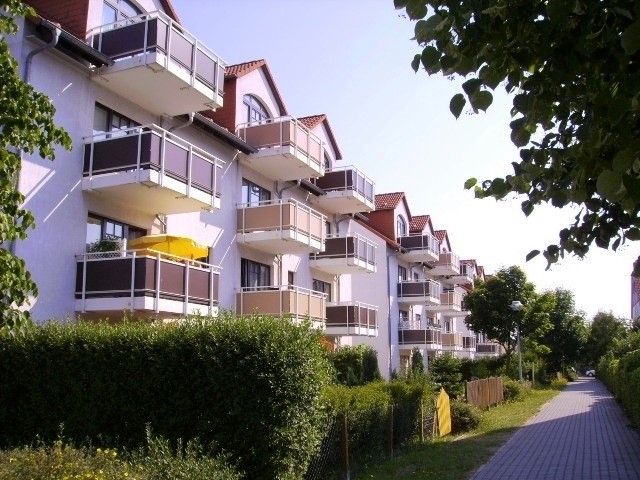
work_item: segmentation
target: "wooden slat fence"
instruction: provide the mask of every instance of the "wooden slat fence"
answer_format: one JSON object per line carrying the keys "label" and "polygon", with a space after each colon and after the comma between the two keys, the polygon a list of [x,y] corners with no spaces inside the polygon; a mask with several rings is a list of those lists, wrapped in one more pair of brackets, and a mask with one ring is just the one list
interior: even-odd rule
{"label": "wooden slat fence", "polygon": [[490,406],[495,405],[503,401],[503,382],[501,377],[492,377],[488,378],[472,381],[466,383],[466,392],[467,402],[481,408],[487,408]]}

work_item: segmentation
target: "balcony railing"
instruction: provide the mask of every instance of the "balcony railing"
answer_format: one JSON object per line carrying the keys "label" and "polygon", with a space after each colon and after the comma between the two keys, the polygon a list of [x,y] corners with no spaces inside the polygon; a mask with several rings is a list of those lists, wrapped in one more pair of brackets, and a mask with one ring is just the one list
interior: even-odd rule
{"label": "balcony railing", "polygon": [[377,313],[378,307],[361,302],[353,301],[346,302],[328,304],[326,308],[326,325],[327,329],[326,333],[330,335],[362,335],[373,336],[377,335]]}
{"label": "balcony railing", "polygon": [[[146,75],[143,69],[150,70],[151,76],[129,78],[121,77],[124,82],[134,79],[149,79],[152,83],[141,86],[131,85],[131,89],[142,88],[154,90],[155,82],[167,82],[161,85],[172,89],[156,93],[168,96],[172,94],[174,98],[148,97],[152,103],[151,108],[166,103],[169,108],[165,113],[175,115],[210,108],[218,108],[222,106],[225,64],[219,57],[179,24],[162,12],[158,11],[139,15],[95,28],[88,33],[88,43],[114,61],[114,65],[100,73],[106,76],[126,70],[138,70],[138,75]],[[163,70],[173,73],[171,79],[153,78],[153,74]]]}
{"label": "balcony railing", "polygon": [[477,343],[476,346],[476,353],[492,354],[495,355],[499,354],[500,350],[500,346],[496,344],[491,343],[489,344]]}
{"label": "balcony railing", "polygon": [[[101,133],[85,138],[83,174],[83,188],[89,190],[116,189],[115,194],[126,195],[118,200],[129,203],[135,200],[142,200],[154,207],[154,212],[177,213],[199,210],[203,208],[219,208],[218,173],[224,162],[206,151],[171,133],[155,125],[145,125],[107,133]],[[144,194],[154,195],[149,186],[162,187],[159,193],[162,198],[154,198]],[[132,191],[128,185],[143,184],[138,191]]]}
{"label": "balcony railing", "polygon": [[321,322],[323,329],[326,316],[326,293],[289,285],[283,286],[272,286],[244,287],[239,290],[236,296],[236,312],[241,315],[250,315],[257,314],[289,317],[298,320],[308,319],[316,323]]}
{"label": "balcony railing", "polygon": [[399,237],[398,241],[402,248],[400,256],[407,261],[414,262],[422,262],[432,264],[438,261],[439,257],[440,243],[437,238],[429,234],[412,234],[407,236]]}
{"label": "balcony railing", "polygon": [[326,235],[325,249],[322,252],[310,254],[310,263],[312,267],[317,269],[338,275],[347,273],[370,272],[376,272],[376,246],[368,239],[358,234],[349,234],[345,236],[335,235]]}
{"label": "balcony railing", "polygon": [[463,345],[463,338],[462,334],[458,333],[454,333],[448,332],[450,333],[442,333],[442,347],[461,348]]}
{"label": "balcony railing", "polygon": [[82,312],[97,311],[110,311],[121,312],[125,310],[186,315],[196,313],[213,314],[218,303],[219,267],[158,252],[129,250],[109,252],[87,253],[76,256],[76,289],[75,293],[77,310]]}
{"label": "balcony railing", "polygon": [[476,347],[476,340],[475,336],[463,336],[463,345],[462,345],[464,349],[475,349]]}
{"label": "balcony railing", "polygon": [[325,225],[326,217],[322,214],[302,203],[293,199],[285,199],[283,200],[273,200],[251,203],[244,203],[238,204],[237,215],[237,238],[239,242],[249,244],[258,249],[272,253],[288,253],[322,251],[325,247]]}
{"label": "balcony railing", "polygon": [[442,345],[442,334],[441,329],[427,320],[421,320],[419,321],[400,321],[398,333],[400,345],[414,344],[427,345]]}
{"label": "balcony railing", "polygon": [[460,275],[460,261],[458,256],[452,252],[444,252],[439,254],[439,258],[431,271],[431,274],[436,275],[449,276],[456,275]]}
{"label": "balcony railing", "polygon": [[397,292],[399,302],[420,303],[425,303],[440,304],[441,285],[437,282],[426,279],[421,280],[405,280],[398,283]]}
{"label": "balcony railing", "polygon": [[275,180],[294,180],[313,177],[318,177],[324,175],[324,142],[297,119],[290,117],[280,117],[273,119],[246,123],[237,126],[237,135],[248,144],[257,149],[257,153],[248,155],[246,159],[250,166],[264,175]]}
{"label": "balcony railing", "polygon": [[457,292],[451,291],[443,291],[440,296],[440,304],[445,308],[452,311],[462,311],[463,295]]}
{"label": "balcony railing", "polygon": [[374,200],[374,181],[352,166],[336,167],[330,171],[325,171],[324,175],[314,180],[315,184],[327,193],[318,197],[318,203],[335,213],[346,214],[372,211],[375,207]]}

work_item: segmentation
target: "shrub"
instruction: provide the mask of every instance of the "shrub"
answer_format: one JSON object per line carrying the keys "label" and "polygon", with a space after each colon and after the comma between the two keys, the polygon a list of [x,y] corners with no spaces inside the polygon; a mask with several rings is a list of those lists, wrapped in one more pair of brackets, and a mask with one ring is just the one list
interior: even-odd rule
{"label": "shrub", "polygon": [[561,390],[565,388],[568,382],[565,377],[557,377],[550,381],[550,386],[552,389]]}
{"label": "shrub", "polygon": [[378,367],[377,354],[375,350],[369,346],[365,345],[339,347],[335,352],[327,354],[336,371],[336,377],[339,384],[350,386],[363,385],[370,382],[380,380],[381,376]]}
{"label": "shrub", "polygon": [[640,425],[640,350],[635,350],[625,354],[620,359],[616,358],[611,354],[605,355],[601,360],[597,368],[597,375],[620,401],[625,410],[628,414],[632,424],[638,428]]}
{"label": "shrub", "polygon": [[488,357],[490,358],[467,359],[467,358],[461,360],[461,371],[464,381],[470,381],[476,379],[480,379],[504,375],[506,368],[506,357],[500,357],[494,358]]}
{"label": "shrub", "polygon": [[171,449],[168,441],[158,438],[150,438],[148,446],[124,457],[117,450],[105,449],[76,448],[57,439],[52,446],[24,447],[0,452],[0,480],[31,480],[35,479],[58,480],[69,480],[74,479],[93,480],[238,480],[242,477],[224,462],[224,458],[204,456],[204,450],[198,442],[192,441],[188,442],[185,448]]}
{"label": "shrub", "polygon": [[464,387],[462,382],[461,361],[457,358],[448,353],[436,357],[429,363],[429,372],[432,379],[437,388],[442,387],[453,398],[458,398],[463,395]]}
{"label": "shrub", "polygon": [[65,436],[76,441],[101,439],[107,445],[123,444],[133,447],[144,443],[146,424],[153,432],[170,440],[199,438],[206,444],[214,442],[235,459],[251,479],[292,479],[301,477],[322,438],[324,415],[319,395],[329,379],[329,367],[319,340],[319,333],[283,320],[263,317],[239,319],[222,317],[213,321],[189,322],[181,325],[153,326],[145,323],[48,325],[16,338],[0,338],[0,443],[6,446],[30,443],[37,435],[47,442],[55,439],[62,423]]}
{"label": "shrub", "polygon": [[522,398],[524,394],[526,388],[524,384],[518,381],[511,379],[507,377],[502,377],[503,383],[503,397],[505,401],[509,401],[518,400]]}
{"label": "shrub", "polygon": [[409,375],[411,377],[420,377],[424,375],[424,369],[423,356],[417,348],[412,350],[411,359],[411,365]]}
{"label": "shrub", "polygon": [[462,433],[477,428],[480,422],[481,416],[480,410],[476,407],[467,403],[457,400],[453,400],[451,403],[451,411],[452,433]]}

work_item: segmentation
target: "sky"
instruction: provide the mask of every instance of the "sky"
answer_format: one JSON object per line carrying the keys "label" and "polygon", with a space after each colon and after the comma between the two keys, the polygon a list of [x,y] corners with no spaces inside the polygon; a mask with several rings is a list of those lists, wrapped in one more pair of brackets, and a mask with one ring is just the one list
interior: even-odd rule
{"label": "sky", "polygon": [[599,311],[609,311],[627,319],[630,315],[630,275],[634,259],[640,255],[640,242],[630,243],[613,252],[593,247],[585,259],[566,258],[547,272],[543,256],[525,263],[525,256],[532,248],[541,250],[557,240],[558,231],[569,224],[577,211],[541,206],[528,218],[519,210],[522,199],[512,198],[498,202],[492,199],[479,200],[462,187],[467,178],[490,179],[511,173],[511,162],[519,159],[517,150],[509,140],[510,99],[499,86],[494,95],[494,102],[487,113],[473,114],[463,113],[457,121],[448,110],[450,98],[461,90],[463,80],[412,72],[410,62],[419,49],[413,40],[413,23],[393,8],[393,0],[173,0],[183,25],[229,64],[263,58],[267,60],[289,112],[296,117],[326,112],[343,154],[343,165],[355,164],[375,180],[377,193],[405,191],[412,214],[430,214],[435,228],[448,230],[453,250],[463,258],[476,258],[489,273],[508,265],[520,265],[539,290],[565,288],[574,291],[577,307],[590,317]]}

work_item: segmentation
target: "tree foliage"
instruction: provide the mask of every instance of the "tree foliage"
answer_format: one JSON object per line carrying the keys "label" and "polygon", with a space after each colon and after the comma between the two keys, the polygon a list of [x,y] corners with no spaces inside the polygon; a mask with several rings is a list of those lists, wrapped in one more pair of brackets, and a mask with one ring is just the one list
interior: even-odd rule
{"label": "tree foliage", "polygon": [[626,325],[624,320],[617,318],[611,313],[599,312],[593,318],[590,328],[585,349],[586,359],[593,366],[597,365],[601,358],[612,350],[616,344],[624,341],[627,330]]}
{"label": "tree foliage", "polygon": [[[483,333],[503,346],[508,357],[516,349],[515,331],[519,328],[522,339],[536,340],[550,328],[549,314],[553,306],[553,295],[546,293],[540,295],[536,293],[534,285],[527,281],[525,274],[517,265],[500,270],[485,282],[478,282],[474,289],[465,296],[465,305],[470,312],[465,321],[472,330],[479,333]],[[512,311],[511,306],[512,301],[520,301],[524,306],[522,311]]]}
{"label": "tree foliage", "polygon": [[550,330],[542,337],[542,342],[549,350],[546,359],[550,371],[563,371],[565,366],[575,365],[581,358],[588,334],[588,330],[583,315],[575,310],[575,305],[573,292],[563,289],[557,289],[553,292],[554,298],[554,306],[550,313]]}
{"label": "tree foliage", "polygon": [[[635,0],[478,0],[466,1],[434,0],[394,0],[396,8],[404,8],[409,18],[415,20],[415,39],[423,50],[413,58],[412,67],[416,72],[422,67],[427,73],[463,77],[462,92],[452,96],[450,111],[458,118],[468,104],[473,112],[486,111],[493,101],[492,91],[502,85],[513,98],[511,140],[520,150],[520,160],[512,162],[513,174],[478,183],[474,177],[465,183],[465,188],[474,188],[476,197],[502,199],[512,193],[523,195],[522,210],[527,217],[538,204],[549,203],[556,207],[578,206],[580,210],[572,223],[560,231],[558,242],[545,247],[544,255],[550,265],[567,252],[583,257],[594,242],[599,247],[616,249],[626,240],[640,240],[640,3]],[[532,258],[541,252],[534,250],[526,258]]]}
{"label": "tree foliage", "polygon": [[26,268],[24,260],[15,256],[9,247],[12,242],[26,238],[27,232],[35,224],[33,215],[23,207],[24,197],[18,190],[18,178],[21,166],[21,154],[38,152],[42,158],[54,159],[56,143],[71,149],[71,139],[63,129],[56,127],[53,120],[55,109],[48,97],[35,91],[32,86],[24,82],[19,74],[17,61],[11,55],[6,37],[16,33],[18,28],[13,16],[24,16],[32,14],[32,10],[17,0],[0,0],[0,210],[0,284],[0,330],[10,331],[24,324],[29,318],[28,312],[21,308],[28,304],[30,297],[37,295],[37,288]]}

